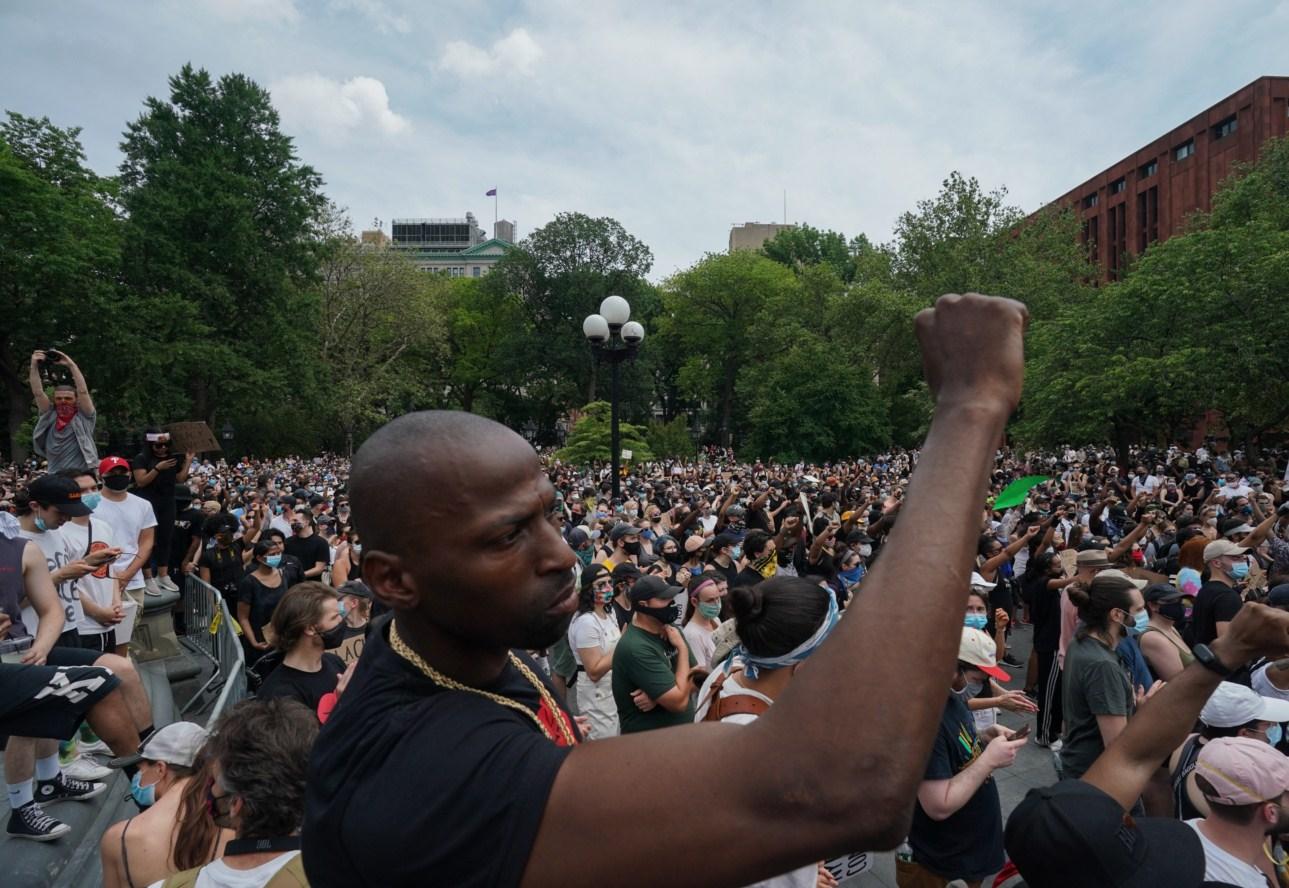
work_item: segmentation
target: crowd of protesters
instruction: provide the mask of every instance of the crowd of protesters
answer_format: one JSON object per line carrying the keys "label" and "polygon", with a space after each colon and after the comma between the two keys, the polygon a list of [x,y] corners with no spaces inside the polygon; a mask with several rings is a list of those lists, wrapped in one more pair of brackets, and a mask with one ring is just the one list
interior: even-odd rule
{"label": "crowd of protesters", "polygon": [[[172,451],[165,431],[148,429],[137,453],[100,457],[94,445],[94,406],[80,370],[63,354],[72,382],[37,398],[36,458],[0,471],[0,653],[0,714],[12,838],[57,839],[71,831],[43,806],[102,794],[110,768],[125,769],[140,813],[101,836],[106,885],[691,884],[836,885],[827,861],[841,853],[898,847],[899,885],[1289,885],[1280,833],[1289,834],[1289,612],[1289,471],[1279,450],[1072,447],[1032,454],[995,447],[1019,387],[1019,367],[998,356],[1020,347],[1019,310],[1003,300],[966,299],[940,307],[919,333],[938,401],[936,423],[922,448],[821,465],[756,463],[713,449],[699,459],[628,465],[615,485],[608,468],[565,465],[495,423],[462,413],[410,414],[383,427],[354,458],[230,459]],[[189,573],[214,587],[235,619],[256,695],[209,728],[181,721],[156,730],[129,656],[130,626],[149,599],[174,594]],[[1028,742],[1052,751],[1061,781],[1031,794],[1005,821],[995,778]],[[1011,505],[994,502],[1014,480],[1036,476]],[[974,382],[968,394],[936,370],[948,365]],[[1008,641],[1028,632],[1029,659],[1015,658]],[[1024,732],[1003,726],[999,710],[1027,716]]]}

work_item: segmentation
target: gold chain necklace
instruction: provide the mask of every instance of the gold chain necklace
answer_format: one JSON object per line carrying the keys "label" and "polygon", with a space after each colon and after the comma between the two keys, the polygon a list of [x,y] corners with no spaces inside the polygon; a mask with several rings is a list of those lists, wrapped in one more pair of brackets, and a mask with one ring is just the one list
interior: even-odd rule
{"label": "gold chain necklace", "polygon": [[[439,672],[408,646],[398,633],[395,622],[390,623],[390,640],[391,648],[435,683],[446,688],[476,694],[508,708],[521,712],[530,718],[547,738],[559,746],[559,740],[531,709],[519,702],[504,696],[469,686],[448,677]],[[552,716],[557,721],[564,744],[571,747],[578,742],[561,710],[551,694],[537,677],[513,652],[509,652],[509,660],[515,667],[537,690]]]}

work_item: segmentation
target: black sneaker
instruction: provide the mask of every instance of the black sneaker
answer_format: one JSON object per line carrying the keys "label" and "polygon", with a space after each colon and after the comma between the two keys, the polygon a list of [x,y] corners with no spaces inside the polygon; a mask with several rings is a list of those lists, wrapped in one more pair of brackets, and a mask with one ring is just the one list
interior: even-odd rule
{"label": "black sneaker", "polygon": [[67,800],[83,801],[91,799],[106,791],[108,784],[101,782],[90,782],[68,777],[60,772],[57,778],[46,781],[37,781],[35,800],[42,804],[49,804]]}
{"label": "black sneaker", "polygon": [[32,801],[11,812],[6,835],[15,838],[23,838],[41,842],[55,840],[71,831],[71,827],[47,815],[36,801]]}
{"label": "black sneaker", "polygon": [[1018,661],[1008,652],[1001,660],[1002,665],[1011,668],[1020,668],[1024,665]]}

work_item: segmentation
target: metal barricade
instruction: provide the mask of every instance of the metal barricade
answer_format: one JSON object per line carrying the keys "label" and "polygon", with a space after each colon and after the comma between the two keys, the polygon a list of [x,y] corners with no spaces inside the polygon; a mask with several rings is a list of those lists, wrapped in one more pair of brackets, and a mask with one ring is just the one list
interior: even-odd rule
{"label": "metal barricade", "polygon": [[214,668],[213,674],[181,709],[184,715],[203,703],[213,694],[218,696],[208,717],[208,724],[216,720],[226,707],[248,697],[244,654],[235,626],[235,621],[223,598],[215,588],[190,573],[185,579],[183,602],[186,632],[180,642],[197,656],[206,661]]}

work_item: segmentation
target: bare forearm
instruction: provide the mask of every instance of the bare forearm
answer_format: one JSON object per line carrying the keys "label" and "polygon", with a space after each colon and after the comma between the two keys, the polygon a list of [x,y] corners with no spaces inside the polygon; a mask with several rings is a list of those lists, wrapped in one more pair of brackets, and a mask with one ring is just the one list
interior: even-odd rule
{"label": "bare forearm", "polygon": [[973,763],[961,772],[945,782],[944,793],[940,798],[922,800],[931,803],[931,809],[924,803],[923,808],[933,820],[944,820],[965,806],[991,775],[992,770],[981,758],[977,758]]}

